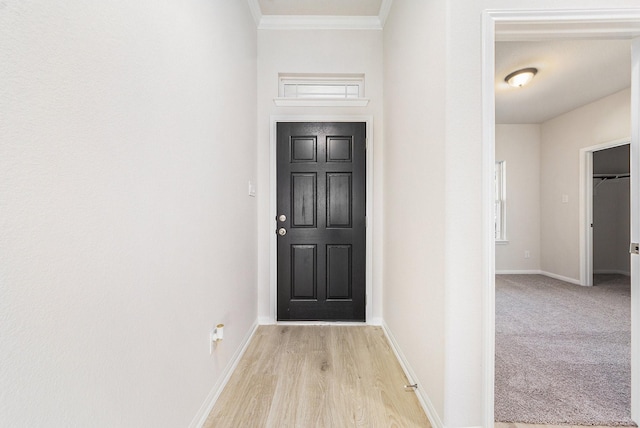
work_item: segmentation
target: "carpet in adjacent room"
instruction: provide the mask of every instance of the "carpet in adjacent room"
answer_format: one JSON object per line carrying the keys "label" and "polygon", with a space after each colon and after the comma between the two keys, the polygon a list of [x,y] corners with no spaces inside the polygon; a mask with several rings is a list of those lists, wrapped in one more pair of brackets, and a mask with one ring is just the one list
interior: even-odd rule
{"label": "carpet in adjacent room", "polygon": [[635,425],[630,417],[630,285],[628,277],[617,275],[599,276],[595,286],[586,288],[540,275],[496,275],[496,314],[495,419],[499,422],[520,422],[538,424],[594,425],[615,426]]}

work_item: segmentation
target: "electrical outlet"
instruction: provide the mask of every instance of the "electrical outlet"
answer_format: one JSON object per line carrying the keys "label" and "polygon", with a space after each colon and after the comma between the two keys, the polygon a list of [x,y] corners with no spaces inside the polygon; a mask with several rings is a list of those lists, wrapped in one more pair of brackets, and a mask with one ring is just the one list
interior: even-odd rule
{"label": "electrical outlet", "polygon": [[210,351],[210,355],[212,355],[214,347],[216,342],[215,339],[216,335],[215,328],[210,331],[209,338]]}
{"label": "electrical outlet", "polygon": [[210,351],[210,356],[213,352],[214,348],[215,345],[216,347],[218,342],[223,340],[223,332],[224,324],[219,324],[210,331],[209,337]]}
{"label": "electrical outlet", "polygon": [[524,258],[526,259],[530,258],[530,252],[529,250],[525,250],[524,254]]}

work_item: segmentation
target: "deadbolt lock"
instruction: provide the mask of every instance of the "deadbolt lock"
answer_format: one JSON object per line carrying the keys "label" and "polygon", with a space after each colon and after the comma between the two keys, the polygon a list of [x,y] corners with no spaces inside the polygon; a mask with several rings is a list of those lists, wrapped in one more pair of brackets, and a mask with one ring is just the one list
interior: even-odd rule
{"label": "deadbolt lock", "polygon": [[286,215],[282,214],[278,216],[278,220],[281,222],[285,222],[287,218]]}

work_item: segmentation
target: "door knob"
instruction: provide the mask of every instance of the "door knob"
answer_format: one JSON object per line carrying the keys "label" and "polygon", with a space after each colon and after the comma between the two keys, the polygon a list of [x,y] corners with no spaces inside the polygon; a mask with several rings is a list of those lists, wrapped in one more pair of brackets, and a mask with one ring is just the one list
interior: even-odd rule
{"label": "door knob", "polygon": [[278,234],[281,236],[285,236],[287,234],[287,230],[285,228],[282,228],[278,229]]}

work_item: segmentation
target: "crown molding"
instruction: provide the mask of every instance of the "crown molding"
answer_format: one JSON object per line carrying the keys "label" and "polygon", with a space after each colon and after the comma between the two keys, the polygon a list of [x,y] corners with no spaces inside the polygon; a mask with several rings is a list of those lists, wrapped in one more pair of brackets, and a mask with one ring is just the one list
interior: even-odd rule
{"label": "crown molding", "polygon": [[263,15],[258,26],[259,30],[382,30],[382,26],[378,16],[305,16],[283,15]]}
{"label": "crown molding", "polygon": [[[616,39],[640,36],[640,9],[606,9],[592,10],[586,9],[584,10],[569,10],[535,11],[524,10],[514,11],[486,11],[495,24],[495,41],[533,41],[554,40],[567,38],[572,39],[596,39],[609,38]],[[597,13],[603,18],[592,20],[593,13]]]}
{"label": "crown molding", "polygon": [[247,0],[248,5],[251,13],[257,26],[259,26],[262,18],[262,14],[260,4],[259,6],[258,0]]}
{"label": "crown molding", "polygon": [[381,4],[379,12],[379,16],[378,16],[380,21],[381,27],[384,27],[387,18],[391,9],[392,4],[394,0],[383,0]]}
{"label": "crown molding", "polygon": [[382,30],[391,8],[393,0],[382,0],[378,16],[340,16],[290,15],[263,15],[260,8],[259,0],[247,0],[248,5],[258,29],[269,30],[302,30],[306,29],[311,30]]}

